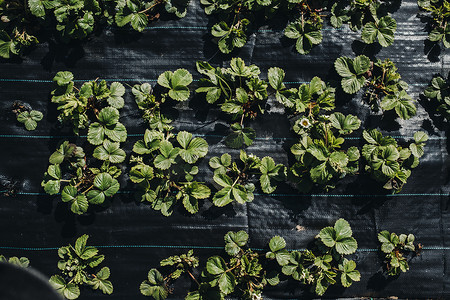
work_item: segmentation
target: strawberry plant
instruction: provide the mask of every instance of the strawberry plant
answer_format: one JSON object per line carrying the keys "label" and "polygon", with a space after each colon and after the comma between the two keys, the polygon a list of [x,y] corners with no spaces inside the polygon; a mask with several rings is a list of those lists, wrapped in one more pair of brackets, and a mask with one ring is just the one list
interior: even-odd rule
{"label": "strawberry plant", "polygon": [[17,101],[13,103],[13,111],[16,115],[17,121],[24,124],[25,128],[30,131],[36,130],[37,126],[37,122],[41,121],[43,117],[43,115],[40,111],[34,110],[33,111],[29,105],[27,105],[23,104]]}
{"label": "strawberry plant", "polygon": [[446,0],[418,0],[417,2],[419,7],[423,12],[422,16],[425,16],[428,20],[428,24],[431,29],[427,38],[431,41],[437,43],[441,41],[446,49],[450,47],[450,25],[448,24],[450,13],[450,3]]}
{"label": "strawberry plant", "polygon": [[331,8],[331,12],[330,21],[333,27],[338,28],[347,23],[352,31],[357,31],[361,30],[361,37],[364,43],[369,44],[377,42],[383,47],[387,47],[393,44],[394,40],[394,36],[397,26],[396,20],[390,16],[389,12],[396,1],[380,0],[355,0],[350,1],[336,1]]}
{"label": "strawberry plant", "polygon": [[35,35],[37,18],[29,15],[29,9],[26,1],[14,0],[8,1],[0,1],[0,57],[8,59],[13,55],[21,55],[25,49],[39,43],[38,39]]}
{"label": "strawberry plant", "polygon": [[394,233],[390,233],[385,230],[378,233],[378,239],[381,244],[381,250],[385,255],[385,268],[389,276],[397,276],[401,274],[401,272],[405,272],[409,270],[408,258],[417,255],[422,247],[421,244],[415,245],[414,243],[415,239],[414,235],[410,234],[409,235],[403,234],[398,235]]}
{"label": "strawberry plant", "polygon": [[231,115],[233,121],[238,120],[238,122],[231,124],[230,128],[231,132],[225,139],[225,144],[229,147],[237,149],[251,145],[255,137],[255,130],[244,125],[246,119],[255,119],[257,115],[263,113],[268,95],[267,90],[268,84],[259,78],[260,70],[256,65],[246,66],[244,61],[240,58],[233,58],[230,63],[230,68],[225,68],[213,67],[207,62],[197,62],[197,68],[198,72],[206,77],[200,80],[200,87],[196,89],[196,93],[206,93],[206,99],[209,104],[217,103],[224,112]]}
{"label": "strawberry plant", "polygon": [[254,196],[255,184],[251,181],[254,176],[258,176],[262,192],[269,194],[275,192],[277,182],[283,181],[286,175],[286,167],[281,164],[276,164],[272,158],[267,156],[261,159],[253,154],[248,154],[241,149],[239,160],[234,162],[228,152],[219,157],[212,157],[209,162],[210,167],[214,169],[213,181],[221,188],[214,195],[212,200],[214,205],[221,207],[226,205],[235,201],[241,204],[245,204],[254,200]]}
{"label": "strawberry plant", "polygon": [[82,148],[68,142],[64,140],[59,146],[55,152],[49,158],[50,165],[44,175],[44,178],[41,184],[44,188],[45,192],[50,195],[57,195],[61,190],[61,200],[68,203],[72,212],[80,215],[86,213],[90,204],[97,205],[103,204],[107,198],[111,197],[118,192],[120,186],[116,178],[121,175],[121,171],[118,167],[111,165],[109,160],[105,160],[100,168],[88,167],[87,162],[88,160]]}
{"label": "strawberry plant", "polygon": [[297,88],[288,89],[284,86],[283,81],[285,74],[281,68],[270,68],[269,73],[269,83],[276,92],[275,96],[277,100],[285,106],[287,111],[297,118],[292,128],[300,138],[290,149],[296,160],[295,164],[290,167],[289,180],[296,184],[299,190],[303,192],[308,192],[315,186],[327,190],[334,188],[336,182],[347,175],[357,174],[359,167],[358,163],[360,155],[358,148],[350,147],[346,150],[341,149],[345,141],[344,137],[359,129],[361,122],[356,116],[343,114],[338,112],[328,114],[326,113],[335,109],[335,90],[327,85],[319,77],[314,77],[309,84],[303,84]]}
{"label": "strawberry plant", "polygon": [[58,263],[58,268],[61,272],[61,275],[53,275],[48,282],[66,299],[77,299],[80,295],[80,287],[84,286],[88,286],[95,290],[99,290],[106,294],[112,294],[113,288],[112,282],[108,280],[110,276],[110,270],[107,266],[99,269],[99,265],[105,260],[105,255],[100,255],[97,248],[90,246],[86,246],[89,235],[83,235],[77,239],[74,246],[70,245],[62,247],[58,249],[58,255],[61,259]]}
{"label": "strawberry plant", "polygon": [[428,99],[436,99],[439,104],[437,110],[442,116],[448,120],[450,119],[450,95],[449,91],[450,85],[449,81],[442,76],[439,75],[433,78],[429,86],[425,89],[424,94]]}
{"label": "strawberry plant", "polygon": [[217,15],[220,21],[212,26],[211,33],[218,45],[219,49],[222,53],[229,53],[236,48],[242,48],[247,42],[249,33],[258,28],[257,20],[266,20],[278,15],[288,19],[289,23],[285,28],[284,33],[286,37],[296,40],[296,50],[301,54],[305,54],[309,53],[313,46],[321,43],[322,39],[322,35],[321,31],[323,23],[324,12],[327,5],[327,1],[312,1],[308,0],[290,1],[275,1],[271,0],[257,1],[253,1],[247,0],[235,2],[228,0],[200,0],[207,15]]}
{"label": "strawberry plant", "polygon": [[348,260],[345,256],[356,252],[357,248],[357,242],[352,236],[352,231],[348,222],[343,219],[338,219],[333,227],[326,227],[322,229],[316,237],[316,245],[312,250],[294,251],[289,252],[285,249],[286,243],[284,239],[278,236],[273,237],[269,244],[270,251],[266,253],[266,257],[276,261],[280,266],[284,275],[311,287],[312,292],[320,296],[324,294],[329,286],[336,284],[338,278],[342,286],[347,287],[351,286],[353,282],[360,281],[360,273],[356,269],[356,263],[352,260]]}
{"label": "strawberry plant", "polygon": [[193,137],[192,134],[185,131],[180,131],[176,136],[170,132],[165,133],[155,130],[146,130],[144,139],[134,143],[133,152],[139,156],[132,156],[130,161],[133,165],[129,174],[131,180],[138,185],[140,192],[139,194],[141,201],[149,202],[153,209],[161,211],[163,215],[168,216],[172,214],[175,205],[178,201],[182,202],[187,211],[193,214],[198,212],[199,208],[198,199],[207,199],[210,195],[210,189],[205,185],[194,180],[194,176],[198,174],[198,167],[194,164],[208,153],[208,144],[204,139],[197,137]]}
{"label": "strawberry plant", "polygon": [[184,274],[188,274],[194,281],[197,281],[193,274],[193,269],[198,267],[199,263],[198,257],[193,256],[193,250],[189,250],[187,254],[177,255],[161,260],[160,265],[165,271],[166,276],[163,276],[159,270],[154,268],[149,271],[147,280],[143,281],[140,286],[141,293],[145,296],[150,296],[156,299],[166,299],[171,291],[170,285]]}
{"label": "strawberry plant", "polygon": [[374,112],[394,110],[401,119],[408,119],[416,114],[416,108],[412,98],[407,94],[408,84],[402,80],[393,62],[388,59],[383,61],[379,60],[371,62],[369,58],[363,55],[361,55],[353,59],[346,57],[341,57],[336,60],[334,64],[337,73],[342,77],[341,84],[343,90],[349,94],[354,94],[364,88],[365,92],[364,97]]}
{"label": "strawberry plant", "polygon": [[198,174],[198,167],[196,163],[208,153],[208,144],[204,139],[197,137],[186,131],[181,131],[175,134],[170,120],[161,113],[161,105],[169,100],[186,101],[190,93],[187,86],[192,82],[192,75],[182,68],[173,72],[167,71],[159,76],[158,83],[164,90],[160,93],[154,93],[152,88],[149,84],[135,85],[133,91],[137,105],[143,112],[143,118],[149,122],[150,129],[146,130],[143,140],[139,140],[134,144],[133,151],[138,156],[132,156],[130,161],[133,165],[129,174],[131,180],[138,185],[140,191],[139,196],[141,200],[150,204],[153,209],[161,211],[163,215],[168,216],[172,214],[175,205],[178,201],[182,202],[187,211],[193,214],[198,212],[199,208],[198,200],[208,198],[211,190],[205,185],[194,180],[194,176]]}
{"label": "strawberry plant", "polygon": [[408,148],[404,148],[398,145],[395,139],[389,136],[385,137],[376,129],[363,131],[363,136],[366,143],[362,149],[362,154],[367,164],[364,169],[377,181],[382,183],[384,189],[390,190],[394,193],[400,192],[407,180],[411,174],[411,170],[419,165],[419,158],[423,156],[425,143],[428,139],[428,135],[420,130],[414,134],[414,141],[410,143]]}

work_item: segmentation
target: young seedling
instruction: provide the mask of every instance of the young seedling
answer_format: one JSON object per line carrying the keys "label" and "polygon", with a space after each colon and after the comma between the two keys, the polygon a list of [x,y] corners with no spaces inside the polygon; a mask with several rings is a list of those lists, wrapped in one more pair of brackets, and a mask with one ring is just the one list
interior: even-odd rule
{"label": "young seedling", "polygon": [[450,48],[450,27],[449,23],[450,9],[450,3],[446,0],[419,0],[417,1],[419,8],[425,13],[418,16],[422,17],[425,16],[428,20],[428,24],[431,29],[428,36],[429,40],[436,43],[442,41],[445,48]]}
{"label": "young seedling", "polygon": [[388,59],[383,61],[379,60],[372,62],[367,56],[361,55],[353,59],[346,57],[341,57],[336,60],[334,65],[337,72],[342,78],[341,85],[344,91],[349,94],[354,94],[364,88],[365,92],[364,97],[374,112],[394,110],[401,119],[407,120],[416,114],[416,109],[413,99],[407,94],[408,84],[402,80],[393,62]]}
{"label": "young seedling", "polygon": [[360,155],[358,148],[350,147],[346,150],[341,149],[345,141],[344,137],[359,129],[361,122],[356,116],[344,114],[337,112],[331,114],[326,113],[335,109],[335,90],[327,85],[319,77],[314,77],[309,84],[303,84],[298,88],[287,89],[283,83],[285,72],[279,68],[270,68],[269,73],[269,83],[276,92],[275,96],[277,100],[285,106],[287,111],[297,119],[293,125],[293,129],[299,137],[298,142],[291,147],[291,152],[295,155],[296,163],[290,168],[289,179],[296,184],[299,190],[303,192],[308,192],[314,187],[326,190],[334,188],[337,181],[348,175],[357,174],[359,167],[358,163]]}
{"label": "young seedling", "polygon": [[106,294],[112,294],[113,288],[112,282],[108,280],[110,276],[110,270],[107,266],[99,269],[99,265],[105,260],[105,255],[100,255],[97,248],[90,246],[86,246],[89,235],[83,235],[77,239],[74,246],[70,245],[62,247],[58,249],[58,255],[61,259],[58,263],[58,268],[62,273],[59,275],[54,275],[50,278],[49,282],[64,298],[69,300],[76,299],[80,296],[80,287],[84,286],[88,286],[95,290],[99,290]]}
{"label": "young seedling", "polygon": [[42,113],[36,110],[33,110],[28,106],[17,101],[13,103],[13,111],[16,115],[17,121],[24,124],[25,128],[30,131],[36,130],[37,126],[37,122],[41,121],[43,117]]}
{"label": "young seedling", "polygon": [[255,185],[251,181],[254,176],[259,176],[259,181],[263,192],[268,194],[273,193],[276,189],[276,183],[282,181],[286,176],[286,167],[281,164],[275,164],[273,158],[267,156],[261,159],[253,154],[248,154],[241,149],[239,160],[233,163],[231,156],[227,152],[220,157],[212,157],[209,162],[210,167],[214,169],[214,181],[221,189],[216,192],[213,197],[213,204],[219,207],[225,206],[234,201],[243,204],[254,200],[254,195]]}
{"label": "young seedling", "polygon": [[196,89],[196,93],[206,93],[206,99],[209,104],[217,103],[225,113],[232,115],[232,120],[237,122],[230,125],[231,133],[225,138],[225,143],[228,147],[238,149],[252,144],[255,137],[255,133],[254,129],[244,126],[246,119],[255,119],[258,114],[264,113],[265,104],[268,97],[267,90],[267,83],[259,78],[260,70],[257,66],[253,65],[247,66],[241,58],[233,58],[230,63],[230,68],[215,68],[206,62],[197,61],[197,68],[198,72],[206,77],[200,80],[200,87]]}
{"label": "young seedling", "polygon": [[397,142],[391,136],[385,137],[376,129],[363,131],[363,136],[366,142],[362,150],[362,155],[367,163],[365,170],[377,181],[382,183],[384,189],[390,190],[394,193],[400,192],[411,174],[411,170],[419,165],[419,159],[424,153],[424,146],[429,137],[426,133],[419,131],[414,134],[414,141],[410,143],[408,148],[403,148],[397,145]]}
{"label": "young seedling", "polygon": [[121,170],[115,166],[111,166],[107,159],[100,168],[87,167],[86,162],[86,157],[83,149],[65,140],[49,158],[50,165],[44,175],[44,178],[41,184],[44,188],[45,192],[50,195],[57,195],[61,190],[61,200],[68,203],[72,212],[80,215],[86,213],[90,204],[96,205],[103,204],[107,198],[111,197],[118,192],[120,186],[116,178],[121,175]]}
{"label": "young seedling", "polygon": [[397,276],[401,274],[401,272],[405,272],[409,270],[408,258],[412,258],[413,256],[418,255],[422,247],[422,244],[414,244],[415,239],[414,235],[410,234],[409,235],[403,234],[398,235],[394,233],[390,233],[387,231],[383,231],[378,234],[378,239],[381,244],[381,250],[385,255],[385,268],[389,276]]}
{"label": "young seedling", "polygon": [[387,47],[393,44],[394,40],[394,35],[397,28],[397,24],[395,19],[391,17],[389,12],[395,5],[395,1],[381,0],[361,0],[356,1],[336,1],[331,8],[331,12],[330,21],[333,27],[338,28],[342,27],[343,24],[348,24],[352,31],[357,31],[361,30],[361,37],[364,43],[369,44],[377,42],[383,47]]}

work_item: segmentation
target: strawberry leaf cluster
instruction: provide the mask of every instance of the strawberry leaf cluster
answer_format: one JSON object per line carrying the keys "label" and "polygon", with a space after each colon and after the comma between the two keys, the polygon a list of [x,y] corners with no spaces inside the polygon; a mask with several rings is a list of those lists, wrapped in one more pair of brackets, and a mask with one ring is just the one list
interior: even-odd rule
{"label": "strawberry leaf cluster", "polygon": [[323,13],[327,7],[327,1],[313,1],[309,0],[289,1],[260,0],[256,1],[247,0],[241,1],[219,0],[200,0],[207,15],[217,15],[220,21],[212,26],[211,33],[218,45],[219,49],[222,53],[230,53],[236,48],[241,48],[247,43],[249,32],[258,29],[257,20],[266,20],[278,15],[287,18],[289,22],[284,31],[285,36],[296,41],[296,50],[301,54],[306,54],[310,52],[313,46],[321,43],[322,39]]}
{"label": "strawberry leaf cluster", "polygon": [[359,167],[358,163],[360,156],[358,147],[350,147],[345,150],[341,149],[345,141],[345,136],[351,134],[360,127],[361,122],[356,116],[343,114],[339,112],[326,113],[335,110],[335,89],[329,86],[318,77],[314,77],[309,84],[303,84],[297,88],[288,89],[284,86],[283,81],[285,74],[281,68],[270,68],[269,73],[269,83],[276,92],[275,96],[277,100],[285,106],[287,111],[297,118],[293,126],[294,131],[299,137],[298,141],[290,149],[296,160],[295,164],[290,167],[289,177],[290,181],[294,182],[301,191],[306,192],[317,186],[326,190],[334,188],[335,182],[347,175],[357,174]]}
{"label": "strawberry leaf cluster", "polygon": [[421,248],[421,244],[417,245],[414,244],[415,238],[413,234],[402,234],[398,235],[394,233],[390,233],[386,231],[381,231],[378,235],[378,239],[381,244],[381,250],[385,256],[385,267],[388,275],[393,276],[397,276],[404,272],[409,270],[408,258],[414,255],[416,255]]}
{"label": "strawberry leaf cluster", "polygon": [[163,276],[160,270],[153,268],[148,273],[147,280],[143,281],[140,286],[141,295],[153,297],[154,299],[161,300],[166,299],[171,292],[170,285],[184,274],[189,274],[189,276],[195,280],[193,273],[193,269],[199,267],[199,259],[193,255],[193,250],[189,250],[187,254],[176,255],[162,260],[160,264],[163,273],[168,275]]}
{"label": "strawberry leaf cluster", "polygon": [[439,43],[441,40],[445,48],[450,48],[450,26],[449,22],[450,12],[450,2],[446,0],[418,0],[417,2],[419,7],[424,14],[420,14],[428,19],[428,24],[431,29],[428,35],[428,39],[433,42]]}
{"label": "strawberry leaf cluster", "polygon": [[240,58],[232,58],[229,68],[212,67],[208,62],[197,61],[197,71],[204,76],[200,81],[200,87],[196,89],[196,93],[206,93],[206,99],[209,104],[217,103],[224,112],[231,115],[233,121],[239,120],[230,126],[231,133],[225,138],[225,143],[228,147],[238,149],[243,147],[252,145],[255,135],[254,129],[245,126],[246,119],[255,119],[258,114],[263,114],[268,95],[267,91],[268,83],[259,78],[260,73],[260,69],[255,65],[246,66],[244,61]]}
{"label": "strawberry leaf cluster", "polygon": [[320,296],[324,294],[329,286],[336,284],[339,280],[343,287],[350,287],[354,281],[360,281],[360,273],[356,268],[356,263],[352,260],[348,260],[345,256],[355,253],[357,249],[357,242],[352,236],[352,231],[348,222],[344,219],[340,219],[335,222],[334,227],[326,227],[321,230],[316,238],[316,245],[312,250],[308,249],[300,251],[289,251],[285,249],[286,243],[282,237],[276,236],[272,238],[269,244],[270,251],[266,253],[266,258],[275,260],[282,269],[282,273],[286,276],[311,287],[312,292]]}
{"label": "strawberry leaf cluster", "polygon": [[435,100],[439,103],[437,110],[442,116],[448,120],[450,120],[450,83],[448,79],[449,78],[445,79],[442,75],[438,75],[432,79],[430,85],[425,89],[424,94],[428,99]]}
{"label": "strawberry leaf cluster", "polygon": [[158,83],[164,91],[160,93],[154,93],[153,88],[148,84],[137,85],[132,88],[138,108],[143,111],[143,118],[149,122],[150,129],[146,130],[143,140],[139,140],[134,144],[133,151],[137,155],[131,157],[130,161],[133,165],[129,173],[130,179],[139,186],[139,197],[142,201],[150,204],[152,208],[159,211],[166,216],[171,215],[177,202],[181,201],[188,212],[193,214],[198,212],[199,208],[198,200],[209,198],[211,189],[199,182],[193,180],[198,173],[198,167],[196,163],[208,153],[208,144],[203,138],[195,137],[190,132],[182,131],[175,133],[170,120],[161,113],[161,105],[168,100],[183,101],[187,100],[190,94],[188,86],[192,81],[192,75],[182,68],[173,72],[167,71],[159,76]]}
{"label": "strawberry leaf cluster", "polygon": [[269,194],[274,192],[277,186],[277,182],[283,181],[286,176],[286,167],[281,164],[276,164],[272,158],[267,156],[262,159],[252,154],[247,154],[244,150],[240,150],[239,160],[233,162],[230,154],[226,153],[220,157],[212,157],[209,162],[210,167],[214,169],[214,173],[213,180],[219,187],[218,191],[214,194],[212,201],[215,206],[222,207],[235,201],[241,204],[245,204],[254,200],[254,194],[255,186],[251,178],[258,176],[262,192]]}
{"label": "strawberry leaf cluster", "polygon": [[396,1],[382,0],[347,0],[345,1],[336,1],[331,8],[331,12],[330,21],[333,27],[338,28],[347,23],[352,31],[357,31],[361,30],[361,37],[364,43],[369,44],[377,42],[383,47],[387,47],[393,44],[394,40],[394,36],[397,28],[397,21],[390,15],[389,11],[396,5]]}
{"label": "strawberry leaf cluster", "polygon": [[89,235],[83,235],[77,239],[74,246],[70,245],[62,247],[58,249],[58,255],[60,259],[58,262],[58,268],[61,274],[51,276],[49,282],[64,298],[69,300],[76,299],[80,296],[80,287],[84,286],[88,286],[95,290],[99,290],[106,294],[112,294],[113,288],[112,282],[108,280],[110,276],[110,269],[106,267],[99,268],[99,265],[104,261],[105,256],[100,254],[97,248],[90,246],[86,246]]}
{"label": "strawberry leaf cluster", "polygon": [[385,137],[376,129],[363,131],[363,136],[366,143],[362,149],[362,155],[366,162],[365,170],[377,181],[383,184],[384,189],[391,190],[395,193],[399,193],[411,174],[411,170],[419,165],[419,158],[423,156],[425,143],[428,139],[428,135],[420,130],[414,134],[414,141],[409,144],[409,147],[405,148],[398,146],[397,141],[393,138],[389,136]]}
{"label": "strawberry leaf cluster", "polygon": [[44,178],[41,184],[48,195],[55,195],[61,193],[61,200],[68,203],[72,212],[80,215],[86,213],[90,205],[99,205],[104,203],[106,199],[111,197],[119,191],[120,185],[116,178],[121,175],[121,170],[117,166],[111,165],[109,161],[104,161],[100,168],[90,167],[86,164],[87,159],[83,148],[64,140],[59,146],[55,152],[49,158],[50,165],[44,175]]}
{"label": "strawberry leaf cluster", "polygon": [[106,25],[115,25],[119,27],[127,26],[139,32],[143,31],[151,21],[158,19],[163,11],[181,18],[186,15],[189,0],[157,0],[153,1],[143,0],[82,0],[78,1],[56,0],[28,0],[22,1],[16,0],[0,1],[0,57],[10,58],[11,54],[16,55],[22,54],[26,48],[39,43],[37,36],[43,31],[49,31],[59,40],[66,42],[73,40],[82,40]]}
{"label": "strawberry leaf cluster", "polygon": [[32,109],[29,105],[21,103],[22,102],[16,101],[13,104],[13,111],[16,115],[16,118],[18,122],[23,123],[25,127],[28,131],[32,131],[36,129],[37,127],[37,122],[41,121],[43,117],[43,116],[42,112],[35,110]]}
{"label": "strawberry leaf cluster", "polygon": [[413,99],[407,94],[408,84],[402,80],[393,62],[388,59],[383,61],[379,60],[371,62],[367,56],[361,55],[353,59],[346,57],[341,57],[336,60],[334,64],[337,73],[342,77],[341,84],[343,90],[349,94],[354,94],[363,88],[365,92],[364,96],[372,110],[376,112],[394,110],[401,119],[408,119],[417,114]]}

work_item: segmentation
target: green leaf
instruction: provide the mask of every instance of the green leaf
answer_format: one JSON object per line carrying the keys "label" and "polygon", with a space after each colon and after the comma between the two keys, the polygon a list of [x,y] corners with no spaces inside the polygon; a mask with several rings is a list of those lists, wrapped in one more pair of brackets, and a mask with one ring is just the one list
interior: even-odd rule
{"label": "green leaf", "polygon": [[80,296],[80,292],[79,288],[76,284],[72,283],[65,284],[67,283],[65,281],[61,276],[57,275],[53,275],[50,279],[49,281],[52,286],[62,295],[67,299],[71,300],[76,299]]}
{"label": "green leaf", "polygon": [[353,70],[354,70],[356,75],[362,75],[368,72],[371,66],[371,62],[369,58],[367,56],[361,55],[359,56],[357,56],[353,61]]}
{"label": "green leaf", "polygon": [[356,240],[352,237],[348,237],[350,238],[344,238],[337,241],[335,246],[336,250],[339,254],[350,255],[348,254],[353,254],[357,249],[357,244]]}
{"label": "green leaf", "polygon": [[361,122],[356,116],[350,115],[345,116],[341,113],[338,112],[334,113],[330,116],[331,125],[335,128],[338,129],[340,134],[349,134],[353,132],[355,130],[359,129]]}
{"label": "green leaf", "polygon": [[132,167],[129,173],[130,180],[135,183],[139,183],[145,181],[143,180],[149,181],[154,178],[154,175],[153,168],[147,165],[141,165],[141,164]]}
{"label": "green leaf", "polygon": [[233,292],[236,285],[236,280],[234,275],[230,272],[226,272],[219,277],[218,282],[219,289],[226,295],[230,294]]}
{"label": "green leaf", "polygon": [[38,121],[42,120],[43,116],[41,112],[33,110],[30,112],[26,111],[22,112],[17,116],[17,120],[22,123],[24,123],[26,129],[30,131],[35,130],[37,126],[37,121]]}
{"label": "green leaf", "polygon": [[116,108],[112,107],[106,107],[101,110],[98,116],[98,118],[99,122],[105,126],[112,126],[118,123],[120,115],[118,110]]}
{"label": "green leaf", "polygon": [[131,15],[130,23],[134,30],[141,32],[147,27],[148,23],[148,19],[145,13],[135,13]]}
{"label": "green leaf", "polygon": [[428,140],[428,136],[425,132],[421,131],[419,131],[415,133],[414,136],[415,143],[424,143]]}
{"label": "green leaf", "polygon": [[229,231],[224,237],[225,241],[225,250],[230,256],[234,256],[238,254],[241,249],[241,247],[245,246],[247,242],[249,237],[247,233],[245,231],[233,232]]}
{"label": "green leaf", "polygon": [[198,206],[198,200],[194,197],[190,197],[189,195],[185,195],[183,198],[182,203],[183,201],[183,205],[187,211],[193,214],[197,213],[199,209]]}
{"label": "green leaf", "polygon": [[340,240],[344,238],[348,238],[352,236],[352,232],[351,228],[349,224],[346,220],[342,219],[338,219],[340,220],[337,220],[334,226],[335,233],[336,237],[336,240]]}
{"label": "green leaf", "polygon": [[211,257],[207,260],[206,267],[207,272],[212,275],[220,275],[224,273],[227,269],[226,263],[225,262],[222,257],[218,256],[214,256],[212,257]]}
{"label": "green leaf", "polygon": [[353,62],[350,58],[346,57],[340,57],[335,61],[334,66],[337,72],[340,76],[345,78],[354,76],[353,72],[351,71],[350,67],[353,66]]}
{"label": "green leaf", "polygon": [[97,189],[90,190],[87,195],[89,202],[93,204],[99,204],[103,203],[106,197],[110,197],[117,193],[120,187],[120,185],[117,180],[113,178],[110,174],[106,173],[99,173],[94,179],[94,185]]}
{"label": "green leaf", "polygon": [[215,206],[222,207],[232,202],[234,200],[231,198],[232,188],[230,187],[224,187],[224,188],[215,193],[215,194],[213,197],[213,203]]}
{"label": "green leaf", "polygon": [[239,149],[244,146],[244,145],[249,146],[253,144],[253,141],[256,135],[254,129],[250,128],[243,128],[240,124],[236,123],[235,123],[231,125],[231,129],[234,131],[225,138],[225,143],[229,148]]}
{"label": "green leaf", "polygon": [[67,85],[73,81],[74,77],[72,73],[68,71],[61,71],[57,73],[53,79],[54,83],[55,81],[58,86],[63,86]]}
{"label": "green leaf", "polygon": [[54,195],[58,193],[59,193],[60,189],[60,181],[58,180],[50,180],[46,182],[45,181],[44,188],[45,192],[50,195]]}
{"label": "green leaf", "polygon": [[276,252],[281,250],[285,248],[286,247],[286,243],[284,239],[282,237],[278,236],[274,236],[270,241],[269,244],[269,248],[270,248],[272,252]]}
{"label": "green leaf", "polygon": [[108,280],[107,280],[110,276],[110,271],[108,267],[103,267],[96,275],[95,277],[91,279],[91,283],[92,287],[94,290],[99,289],[105,294],[112,294],[113,292],[113,287],[112,283]]}
{"label": "green leaf", "polygon": [[119,109],[123,107],[124,105],[124,100],[122,96],[125,94],[125,88],[121,83],[117,82],[113,82],[110,87],[110,95],[108,99],[107,100],[108,104],[113,107]]}
{"label": "green leaf", "polygon": [[184,101],[188,99],[190,94],[188,86],[192,81],[192,75],[185,69],[179,69],[174,72],[167,71],[160,75],[158,79],[158,84],[169,89],[168,95],[171,98],[178,101]]}
{"label": "green leaf", "polygon": [[192,138],[192,134],[185,131],[180,131],[177,136],[177,140],[182,147],[179,152],[180,157],[185,161],[190,164],[196,163],[199,158],[206,156],[208,149],[208,143],[204,139],[200,138]]}
{"label": "green leaf", "polygon": [[285,88],[283,81],[285,76],[285,72],[281,68],[273,67],[268,70],[268,75],[269,83],[274,90],[279,91]]}
{"label": "green leaf", "polygon": [[140,288],[140,292],[145,296],[150,296],[157,300],[163,300],[167,298],[169,294],[168,288],[161,273],[156,269],[151,269],[148,274],[148,281],[141,282]]}
{"label": "green leaf", "polygon": [[108,161],[115,164],[116,163],[120,163],[124,161],[126,156],[126,154],[124,150],[120,149],[120,144],[118,143],[111,142],[108,140],[104,140],[103,145],[99,146],[94,149],[93,156],[98,159],[101,160]]}
{"label": "green leaf", "polygon": [[180,148],[174,148],[172,144],[165,140],[160,143],[160,151],[162,153],[158,155],[154,160],[154,164],[156,168],[163,170],[170,169],[171,165],[176,163],[175,160],[179,153]]}
{"label": "green leaf", "polygon": [[105,128],[100,124],[96,122],[90,125],[88,131],[88,136],[87,138],[89,142],[90,143],[94,145],[98,145],[102,144],[105,138]]}
{"label": "green leaf", "polygon": [[76,239],[75,246],[75,248],[74,246],[75,251],[78,256],[81,256],[84,251],[86,247],[87,241],[89,239],[89,235],[85,234]]}
{"label": "green leaf", "polygon": [[46,13],[45,12],[45,8],[42,0],[28,0],[28,6],[31,12],[34,16],[42,18],[45,17]]}
{"label": "green leaf", "polygon": [[61,164],[64,160],[65,159],[70,157],[76,150],[76,146],[72,144],[68,144],[70,143],[68,141],[64,141],[64,142],[60,144],[56,151],[50,156],[49,161],[52,164]]}
{"label": "green leaf", "polygon": [[334,247],[336,243],[336,235],[335,231],[333,227],[325,227],[319,232],[319,236],[323,244],[328,247]]}

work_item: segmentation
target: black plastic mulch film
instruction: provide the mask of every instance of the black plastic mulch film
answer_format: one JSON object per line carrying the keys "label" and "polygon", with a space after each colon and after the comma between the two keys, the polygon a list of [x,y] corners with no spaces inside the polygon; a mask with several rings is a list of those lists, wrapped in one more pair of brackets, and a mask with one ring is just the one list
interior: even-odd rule
{"label": "black plastic mulch film", "polygon": [[[162,258],[192,249],[205,262],[207,257],[222,252],[224,234],[229,231],[245,230],[249,232],[251,248],[265,248],[271,237],[277,235],[284,237],[291,249],[304,248],[324,226],[332,224],[340,217],[349,221],[359,245],[358,252],[353,256],[361,273],[361,281],[348,288],[330,287],[324,298],[357,297],[450,298],[450,274],[446,263],[450,248],[447,238],[450,232],[447,133],[449,127],[419,100],[417,117],[398,122],[371,114],[359,97],[337,96],[338,110],[358,115],[365,128],[381,128],[383,132],[397,137],[400,143],[421,128],[431,136],[420,164],[413,172],[402,192],[397,195],[389,195],[365,176],[354,176],[339,184],[338,188],[326,194],[302,195],[287,186],[277,190],[273,195],[258,194],[252,203],[217,208],[205,200],[199,213],[193,216],[179,208],[169,219],[145,205],[136,203],[131,192],[133,185],[122,175],[121,190],[108,208],[83,216],[75,216],[55,197],[45,195],[40,183],[48,164],[48,157],[65,136],[73,136],[70,129],[57,126],[55,105],[50,103],[51,80],[57,71],[68,70],[74,73],[75,79],[90,80],[98,77],[131,85],[141,82],[154,82],[162,71],[186,67],[197,80],[200,76],[195,69],[195,60],[207,60],[214,65],[226,65],[231,57],[221,54],[210,40],[208,19],[197,1],[192,1],[185,19],[159,21],[140,34],[118,29],[109,29],[79,46],[40,45],[20,62],[2,62],[0,76],[0,176],[20,182],[19,193],[13,197],[0,196],[0,253],[9,256],[28,256],[32,266],[49,276],[57,272],[57,248],[75,241],[76,237],[85,233],[91,236],[88,244],[97,246],[106,256],[105,265],[110,266],[114,292],[110,297],[84,288],[80,299],[145,299],[138,291],[150,268],[156,267]],[[426,40],[425,24],[417,17],[418,10],[416,1],[408,0],[394,13],[398,26],[393,45],[385,49],[360,43],[360,33],[355,33],[344,27],[341,31],[325,25],[323,43],[306,55],[296,53],[292,42],[282,37],[282,30],[266,28],[253,33],[245,47],[235,54],[246,62],[258,65],[264,77],[269,67],[278,66],[286,71],[286,81],[295,86],[317,75],[326,81],[333,80],[333,63],[337,57],[364,54],[393,60],[416,100],[436,72],[445,75],[450,66],[444,51],[436,47],[431,50]],[[226,131],[224,118],[216,108],[207,107],[199,96],[187,103],[178,106],[174,124],[177,130],[187,130],[205,137],[210,145],[208,156],[201,163],[199,180],[211,181],[212,173],[207,164],[209,157],[220,155],[225,152],[238,153],[225,147],[221,141]],[[270,111],[251,124],[257,131],[257,141],[246,150],[259,156],[272,156],[277,163],[288,163],[288,153],[294,137],[287,118],[276,103],[269,101]],[[423,254],[411,260],[410,271],[393,280],[382,277],[376,234],[382,230],[414,234],[424,246]],[[120,119],[130,133],[125,146],[129,153],[134,142],[142,136],[146,126],[128,88]],[[14,100],[21,100],[44,113],[44,119],[33,132],[28,132],[15,119],[10,107]],[[266,290],[265,299],[294,299],[314,297],[298,286],[280,285]],[[182,299],[190,284],[186,281],[177,283],[172,299]],[[362,141],[356,137],[351,142],[362,146]],[[86,138],[69,138],[83,143]],[[297,224],[305,229],[297,232]]]}

